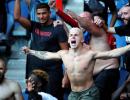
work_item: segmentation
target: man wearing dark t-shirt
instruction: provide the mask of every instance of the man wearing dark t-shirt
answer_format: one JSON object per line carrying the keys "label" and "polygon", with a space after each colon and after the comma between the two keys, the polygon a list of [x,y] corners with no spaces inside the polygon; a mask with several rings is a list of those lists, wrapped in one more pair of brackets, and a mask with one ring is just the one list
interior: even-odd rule
{"label": "man wearing dark t-shirt", "polygon": [[130,6],[126,6],[122,7],[119,11],[119,15],[120,14],[122,20],[124,21],[124,25],[116,27],[110,27],[106,30],[111,33],[115,33],[121,36],[126,36],[124,35],[129,36],[130,36]]}
{"label": "man wearing dark t-shirt", "polygon": [[7,18],[6,20],[7,17],[5,3],[6,1],[5,0],[1,0],[0,3],[0,32],[1,32],[5,33],[6,31],[6,22]]}
{"label": "man wearing dark t-shirt", "polygon": [[[23,18],[20,14],[20,0],[16,0],[15,4],[14,13],[14,19],[20,23],[32,33],[31,35],[32,35],[30,46],[30,48],[35,50],[56,52],[61,49],[68,49],[67,36],[65,30],[64,30],[62,25],[54,27],[53,22],[53,21],[50,17],[50,7],[46,4],[44,3],[37,5],[36,12],[37,12],[37,16],[39,20],[39,22],[30,21],[27,19]],[[63,75],[62,66],[62,62],[59,60],[48,60],[46,61],[38,59],[36,57],[29,55],[28,54],[27,59],[26,74],[26,78],[28,78],[28,74],[34,69],[36,69],[38,68],[46,71],[49,75],[49,84],[46,92],[49,93],[58,98],[58,100],[62,100],[62,90],[61,86]]]}

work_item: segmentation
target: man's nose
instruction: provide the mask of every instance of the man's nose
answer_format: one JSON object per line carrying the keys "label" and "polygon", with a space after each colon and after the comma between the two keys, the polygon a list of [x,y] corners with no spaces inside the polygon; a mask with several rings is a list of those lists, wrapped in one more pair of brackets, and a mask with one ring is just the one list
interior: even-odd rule
{"label": "man's nose", "polygon": [[75,39],[75,36],[72,36],[73,39]]}
{"label": "man's nose", "polygon": [[121,16],[122,20],[124,18],[124,14],[122,14]]}
{"label": "man's nose", "polygon": [[44,18],[44,15],[42,14],[41,13],[40,18]]}

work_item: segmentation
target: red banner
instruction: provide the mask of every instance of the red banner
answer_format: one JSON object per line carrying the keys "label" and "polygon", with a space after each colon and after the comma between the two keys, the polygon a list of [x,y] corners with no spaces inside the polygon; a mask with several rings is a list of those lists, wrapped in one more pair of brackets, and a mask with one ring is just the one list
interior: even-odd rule
{"label": "red banner", "polygon": [[61,9],[59,10],[63,10],[63,5],[62,0],[56,0],[56,8]]}

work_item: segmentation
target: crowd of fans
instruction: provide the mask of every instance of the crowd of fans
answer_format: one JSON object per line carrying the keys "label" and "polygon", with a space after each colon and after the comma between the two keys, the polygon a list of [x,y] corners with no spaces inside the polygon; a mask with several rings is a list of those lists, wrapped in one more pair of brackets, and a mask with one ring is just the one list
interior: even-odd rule
{"label": "crowd of fans", "polygon": [[[130,100],[130,77],[128,74],[119,86],[119,83],[122,77],[121,74],[121,70],[122,68],[129,72],[129,65],[130,63],[128,58],[130,57],[129,52],[130,47],[129,46],[130,40],[125,41],[129,45],[122,48],[117,49],[116,41],[119,39],[114,35],[123,36],[130,36],[130,4],[129,6],[130,1],[126,0],[84,0],[84,8],[82,14],[75,13],[69,9],[67,11],[56,8],[56,0],[26,0],[30,14],[30,18],[26,18],[21,15],[21,0],[15,0],[14,5],[14,9],[13,14],[15,22],[20,23],[28,32],[31,36],[29,40],[29,47],[23,47],[22,50],[27,54],[26,65],[26,80],[27,88],[23,94],[22,93],[19,83],[9,80],[4,77],[7,68],[5,62],[3,58],[0,58],[0,88],[5,91],[1,92],[0,99],[7,99],[14,98],[17,100],[75,100]],[[7,11],[6,7],[8,2],[3,0],[0,7],[0,33],[6,33],[7,19]],[[118,21],[123,22],[117,26],[114,25]],[[118,58],[122,55],[127,52],[123,59]],[[69,24],[72,29],[67,29]],[[124,66],[121,66],[122,59]],[[111,20],[108,20],[111,15]]]}

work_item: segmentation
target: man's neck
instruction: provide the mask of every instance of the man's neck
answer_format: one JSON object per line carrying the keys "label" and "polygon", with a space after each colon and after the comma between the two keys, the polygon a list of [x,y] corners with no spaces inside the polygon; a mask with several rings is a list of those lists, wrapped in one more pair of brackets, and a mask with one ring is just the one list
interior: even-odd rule
{"label": "man's neck", "polygon": [[79,55],[81,53],[83,46],[79,46],[78,48],[71,48],[71,54],[77,56],[75,55]]}
{"label": "man's neck", "polygon": [[53,22],[52,18],[51,20],[50,18],[47,22],[42,24],[43,26],[47,26],[52,24]]}

